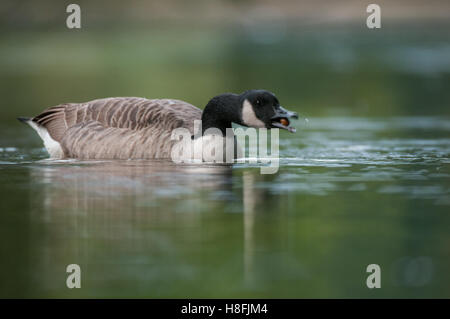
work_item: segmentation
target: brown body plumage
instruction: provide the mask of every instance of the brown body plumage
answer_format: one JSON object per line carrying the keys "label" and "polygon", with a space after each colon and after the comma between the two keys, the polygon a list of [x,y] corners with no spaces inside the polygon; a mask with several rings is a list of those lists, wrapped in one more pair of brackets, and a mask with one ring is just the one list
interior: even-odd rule
{"label": "brown body plumage", "polygon": [[78,104],[73,103],[60,105],[49,108],[31,120],[40,127],[44,127],[53,140],[59,143],[63,153],[61,157],[87,159],[142,159],[169,158],[174,141],[170,139],[172,130],[176,128],[187,128],[193,135],[194,120],[201,120],[202,110],[188,103],[179,100],[163,99],[155,99],[151,100],[143,98],[116,97],[112,98],[100,99]]}

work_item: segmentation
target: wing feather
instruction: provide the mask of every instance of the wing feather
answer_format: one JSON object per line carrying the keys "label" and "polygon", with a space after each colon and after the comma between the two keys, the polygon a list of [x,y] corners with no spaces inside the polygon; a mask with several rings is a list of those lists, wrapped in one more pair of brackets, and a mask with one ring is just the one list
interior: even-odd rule
{"label": "wing feather", "polygon": [[[162,99],[149,100],[144,98],[125,97],[100,99],[84,103],[71,103],[50,107],[32,119],[35,123],[46,128],[53,139],[61,143],[65,154],[69,157],[86,158],[114,158],[139,157],[152,158],[169,155],[171,150],[170,135],[173,129],[183,127],[188,129],[194,135],[194,120],[201,120],[201,110],[186,102],[178,100]],[[146,151],[140,149],[146,147]]]}
{"label": "wing feather", "polygon": [[133,130],[137,130],[152,126],[157,126],[169,130],[179,127],[191,128],[194,120],[201,118],[201,110],[185,101],[163,99],[157,100],[150,100],[142,98],[108,98],[96,100],[90,102],[77,104],[72,103],[55,106],[47,109],[32,120],[42,126],[46,127],[52,137],[58,141],[70,127],[85,122],[96,121],[105,127],[126,128]]}

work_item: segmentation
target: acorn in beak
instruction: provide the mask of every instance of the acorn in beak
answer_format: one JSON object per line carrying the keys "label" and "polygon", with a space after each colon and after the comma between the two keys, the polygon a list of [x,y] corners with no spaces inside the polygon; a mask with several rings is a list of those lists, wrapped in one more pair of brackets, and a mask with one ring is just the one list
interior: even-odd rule
{"label": "acorn in beak", "polygon": [[290,119],[298,119],[298,114],[295,112],[289,111],[280,106],[275,110],[275,114],[271,119],[271,125],[274,127],[287,130],[292,133],[293,133],[297,132],[295,128],[290,126]]}

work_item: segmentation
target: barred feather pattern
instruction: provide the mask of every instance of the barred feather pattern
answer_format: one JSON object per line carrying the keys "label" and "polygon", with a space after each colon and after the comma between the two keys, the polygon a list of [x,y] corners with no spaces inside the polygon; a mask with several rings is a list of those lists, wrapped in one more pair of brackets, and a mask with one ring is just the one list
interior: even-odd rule
{"label": "barred feather pattern", "polygon": [[194,135],[194,120],[201,120],[202,110],[184,101],[168,99],[151,99],[127,97],[100,99],[78,104],[74,103],[64,104],[49,108],[31,120],[46,128],[53,139],[60,143],[66,158],[93,159],[144,159],[169,158],[175,141],[171,140],[172,130],[178,128],[186,128]]}

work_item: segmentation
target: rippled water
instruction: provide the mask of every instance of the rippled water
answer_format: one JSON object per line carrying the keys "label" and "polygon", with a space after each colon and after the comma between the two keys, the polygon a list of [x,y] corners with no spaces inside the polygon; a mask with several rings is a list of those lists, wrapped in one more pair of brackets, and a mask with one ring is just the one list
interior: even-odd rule
{"label": "rippled water", "polygon": [[[261,175],[257,164],[236,164],[232,167],[208,165],[176,165],[166,161],[48,161],[33,132],[22,125],[4,129],[0,146],[1,203],[0,236],[2,259],[2,296],[39,297],[358,297],[450,297],[450,227],[450,158],[450,119],[445,117],[365,118],[311,118],[301,123],[297,134],[280,133],[280,169],[276,175]],[[65,287],[65,267],[72,263],[80,264],[82,271],[82,289],[70,290]],[[366,266],[373,263],[380,264],[382,272],[382,289],[370,290],[366,287]]]}

